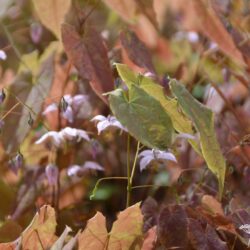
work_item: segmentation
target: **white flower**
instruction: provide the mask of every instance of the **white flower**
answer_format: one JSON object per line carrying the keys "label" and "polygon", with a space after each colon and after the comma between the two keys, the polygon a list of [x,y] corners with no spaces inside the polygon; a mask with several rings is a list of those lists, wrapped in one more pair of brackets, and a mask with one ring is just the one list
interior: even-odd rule
{"label": "white flower", "polygon": [[78,165],[72,165],[68,168],[67,173],[69,177],[75,176],[83,174],[86,170],[93,170],[104,171],[103,167],[97,163],[92,161],[86,161],[82,166]]}
{"label": "white flower", "polygon": [[97,121],[97,126],[98,134],[99,134],[104,130],[109,127],[116,127],[122,130],[127,132],[127,129],[113,116],[108,115],[106,119],[106,117],[101,115],[98,115],[91,119],[91,121]]}
{"label": "white flower", "polygon": [[36,141],[35,144],[40,144],[45,143],[45,144],[49,143],[50,145],[54,145],[54,146],[59,148],[62,144],[63,144],[64,140],[60,133],[55,131],[50,131],[48,132],[42,136],[41,137],[41,138]]}
{"label": "white flower", "polygon": [[0,59],[2,60],[6,60],[7,58],[7,56],[5,52],[6,51],[0,50]]}
{"label": "white flower", "polygon": [[[80,118],[85,118],[89,116],[91,112],[91,107],[88,101],[89,99],[87,95],[83,95],[79,94],[72,97],[73,96],[68,95],[64,95],[61,101],[61,106],[64,106],[61,110],[61,114],[69,123],[73,123],[75,117]],[[45,115],[51,112],[55,111],[59,109],[57,103],[53,103],[46,107],[46,108],[43,113],[43,115]]]}
{"label": "white flower", "polygon": [[151,162],[151,161],[159,159],[168,160],[172,161],[177,162],[176,157],[171,153],[166,151],[162,151],[153,149],[154,150],[145,150],[141,152],[138,156],[140,159],[141,157],[140,164],[140,171],[144,170]]}
{"label": "white flower", "polygon": [[68,140],[77,139],[77,141],[80,141],[82,139],[89,141],[90,141],[90,139],[87,133],[86,132],[86,131],[80,129],[70,128],[72,127],[67,127],[65,128],[59,132],[63,138]]}
{"label": "white flower", "polygon": [[45,134],[39,139],[35,142],[35,144],[48,143],[58,148],[59,148],[68,140],[70,141],[74,139],[78,142],[82,139],[87,140],[85,141],[90,141],[90,139],[86,131],[79,129],[72,128],[68,127],[65,128],[58,132],[56,131],[50,131]]}

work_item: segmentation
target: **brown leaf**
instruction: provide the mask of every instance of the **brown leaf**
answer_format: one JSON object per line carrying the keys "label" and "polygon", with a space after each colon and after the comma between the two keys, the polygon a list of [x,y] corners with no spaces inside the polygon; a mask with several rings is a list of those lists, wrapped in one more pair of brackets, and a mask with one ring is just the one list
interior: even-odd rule
{"label": "brown leaf", "polygon": [[87,250],[85,249],[92,250],[104,250],[107,243],[108,237],[108,233],[106,227],[106,220],[104,216],[99,212],[97,212],[95,216],[88,221],[85,230],[80,234],[78,238],[78,242],[79,250]]}
{"label": "brown leaf", "polygon": [[142,215],[140,209],[140,203],[138,203],[128,208],[118,214],[118,219],[114,222],[110,235],[108,247],[109,250],[113,250],[134,249],[140,249],[142,238]]}
{"label": "brown leaf", "polygon": [[127,30],[120,33],[120,38],[122,45],[126,51],[131,61],[140,67],[147,69],[149,71],[154,73],[155,71],[152,61],[152,58],[149,51],[144,44],[137,36],[133,31]]}
{"label": "brown leaf", "polygon": [[81,77],[90,81],[90,84],[94,92],[107,104],[107,99],[102,94],[109,91],[113,90],[113,80],[112,71],[109,62],[106,48],[100,35],[94,28],[90,26],[85,24],[84,34],[82,36],[77,32],[76,28],[69,24],[62,24],[62,39],[67,55],[77,69]]}
{"label": "brown leaf", "polygon": [[213,9],[205,4],[203,0],[192,0],[193,7],[196,15],[196,22],[199,28],[199,30],[213,41],[217,43],[221,50],[227,55],[242,65],[245,65],[245,63],[242,56],[240,52],[237,48],[232,38],[225,28],[223,24]]}
{"label": "brown leaf", "polygon": [[188,236],[191,244],[194,249],[199,250],[207,250],[210,248],[208,248],[206,236],[204,231],[201,225],[198,220],[192,219],[188,219]]}
{"label": "brown leaf", "polygon": [[141,250],[151,250],[155,249],[156,240],[157,240],[156,230],[156,226],[154,226],[154,227],[148,230],[148,232],[147,232],[142,245]]}
{"label": "brown leaf", "polygon": [[3,223],[3,224],[0,228],[0,242],[3,242],[12,241],[18,238],[22,231],[22,229],[20,225],[16,222],[12,220],[8,220]]}
{"label": "brown leaf", "polygon": [[136,4],[134,0],[104,0],[104,1],[109,7],[115,11],[126,21],[131,23],[132,22],[136,19],[135,18],[137,8]]}
{"label": "brown leaf", "polygon": [[188,237],[187,226],[188,228],[187,216],[186,212],[183,207],[179,205],[175,205],[170,207],[170,206],[165,208],[161,211],[158,219],[157,232],[157,236],[161,244],[165,246],[167,248],[176,247],[186,249],[188,242]]}
{"label": "brown leaf", "polygon": [[151,197],[148,197],[143,203],[142,208],[141,206],[141,211],[143,215],[143,230],[144,234],[146,232],[155,225],[156,225],[158,213],[158,205],[156,201]]}
{"label": "brown leaf", "polygon": [[37,249],[37,250],[50,248],[55,241],[56,240],[56,236],[54,235],[56,228],[56,223],[55,212],[53,208],[48,205],[45,205],[37,212],[31,223],[22,234],[22,249]]}
{"label": "brown leaf", "polygon": [[219,250],[228,250],[227,243],[221,240],[216,232],[213,227],[208,224],[207,225],[206,231],[207,243],[209,247],[208,249]]}
{"label": "brown leaf", "polygon": [[34,7],[39,18],[44,26],[55,34],[57,38],[61,39],[61,32],[60,27],[64,20],[64,18],[66,14],[70,8],[71,4],[71,0],[62,0],[64,1],[58,0],[33,0]]}
{"label": "brown leaf", "polygon": [[212,196],[208,195],[204,195],[202,198],[201,202],[203,207],[214,214],[218,214],[222,216],[224,216],[224,214],[221,203],[218,201]]}
{"label": "brown leaf", "polygon": [[139,11],[145,15],[150,21],[156,29],[158,28],[158,24],[157,22],[156,15],[153,4],[155,2],[152,0],[135,0],[135,1],[137,5],[138,11]]}

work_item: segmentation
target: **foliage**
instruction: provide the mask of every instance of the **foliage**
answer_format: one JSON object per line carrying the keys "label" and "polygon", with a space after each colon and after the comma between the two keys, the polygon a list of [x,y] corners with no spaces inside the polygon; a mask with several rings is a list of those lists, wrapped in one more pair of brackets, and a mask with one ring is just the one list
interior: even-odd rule
{"label": "foliage", "polygon": [[91,1],[69,0],[1,0],[0,5],[0,192],[3,201],[0,206],[0,249],[87,249],[141,249],[145,250],[158,249],[246,249],[250,243],[250,193],[249,189],[250,171],[249,143],[250,123],[249,70],[250,46],[248,37],[250,9],[249,1],[209,0],[165,0],[95,0]]}

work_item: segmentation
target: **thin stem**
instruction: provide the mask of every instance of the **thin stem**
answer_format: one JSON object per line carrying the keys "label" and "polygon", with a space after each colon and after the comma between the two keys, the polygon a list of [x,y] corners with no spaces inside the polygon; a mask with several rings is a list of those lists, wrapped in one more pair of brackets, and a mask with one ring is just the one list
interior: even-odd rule
{"label": "thin stem", "polygon": [[7,112],[2,116],[0,120],[2,121],[16,108],[19,104],[20,106],[20,102],[16,103],[10,110],[7,111],[9,112]]}
{"label": "thin stem", "polygon": [[105,180],[115,180],[113,179],[118,180],[126,180],[129,178],[125,177],[105,177],[100,179],[96,182],[96,183],[94,188],[90,197],[90,200],[92,200],[95,196],[97,190],[100,183]]}
{"label": "thin stem", "polygon": [[140,142],[137,143],[137,148],[133,164],[131,174],[129,173],[127,188],[127,202],[126,206],[127,208],[130,204],[131,196],[132,185],[133,179],[135,173],[135,169],[137,160],[140,147]]}
{"label": "thin stem", "polygon": [[161,188],[159,187],[170,187],[167,185],[156,185],[150,184],[152,185],[148,184],[150,185],[140,185],[131,187],[132,191],[134,189],[146,188],[151,187]]}
{"label": "thin stem", "polygon": [[136,155],[135,156],[133,165],[130,179],[130,183],[132,184],[133,178],[135,173],[135,169],[138,156],[140,148],[140,142],[138,142],[137,145]]}
{"label": "thin stem", "polygon": [[131,198],[131,194],[130,179],[130,170],[131,172],[130,167],[130,136],[128,133],[127,140],[127,181],[128,179],[127,186],[127,194],[126,207],[128,207],[130,203]]}

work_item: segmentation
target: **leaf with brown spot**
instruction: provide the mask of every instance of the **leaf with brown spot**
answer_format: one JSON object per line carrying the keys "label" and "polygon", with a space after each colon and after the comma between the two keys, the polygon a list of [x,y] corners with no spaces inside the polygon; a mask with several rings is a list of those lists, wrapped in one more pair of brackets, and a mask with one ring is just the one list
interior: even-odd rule
{"label": "leaf with brown spot", "polygon": [[152,62],[152,57],[149,51],[145,45],[137,36],[133,31],[129,30],[125,30],[120,33],[120,38],[122,45],[126,51],[131,61],[140,67],[147,69],[149,71],[154,73],[155,69]]}
{"label": "leaf with brown spot", "polygon": [[106,48],[100,35],[92,26],[85,24],[84,32],[82,36],[78,33],[75,27],[69,24],[62,24],[62,39],[65,50],[67,55],[77,69],[81,77],[90,81],[90,84],[94,92],[107,104],[107,99],[102,94],[113,90],[113,80],[112,71],[109,62]]}
{"label": "leaf with brown spot", "polygon": [[104,216],[99,212],[97,212],[95,216],[88,221],[85,230],[80,234],[78,238],[78,242],[79,250],[87,250],[85,249],[92,250],[104,250],[107,243],[108,237],[108,233],[106,227],[106,220]]}

